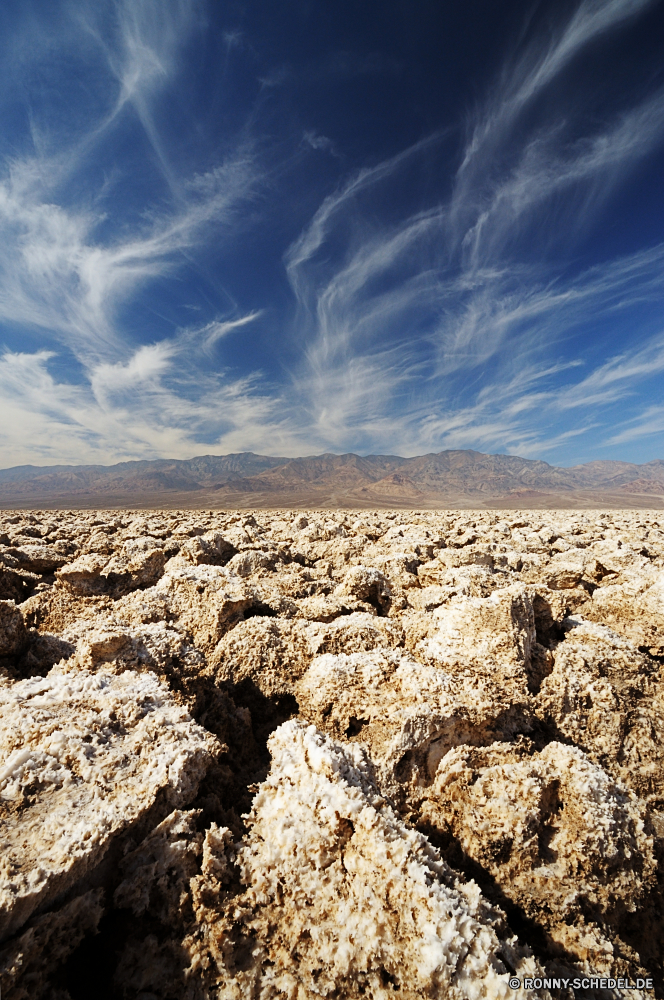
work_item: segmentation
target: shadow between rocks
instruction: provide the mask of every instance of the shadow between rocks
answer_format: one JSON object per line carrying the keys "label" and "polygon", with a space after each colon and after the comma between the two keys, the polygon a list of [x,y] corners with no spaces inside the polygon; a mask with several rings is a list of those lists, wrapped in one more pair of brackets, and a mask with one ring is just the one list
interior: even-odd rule
{"label": "shadow between rocks", "polygon": [[[196,721],[215,734],[227,749],[211,762],[194,799],[185,808],[200,811],[197,827],[202,831],[215,822],[230,829],[235,840],[239,840],[246,829],[243,817],[249,811],[258,784],[265,779],[271,765],[267,742],[272,732],[281,724],[298,713],[298,701],[290,694],[267,698],[251,680],[225,687],[216,685],[213,678],[199,674],[195,680],[179,674],[179,683],[173,683],[175,676],[167,678],[172,688],[185,698]],[[183,970],[168,943],[174,931],[148,912],[137,918],[130,911],[113,908],[112,903],[100,922],[98,933],[85,938],[51,980],[54,987],[68,992],[72,1000],[88,1000],[93,996],[102,1000],[127,1000],[127,994],[120,989],[115,981],[116,971],[128,945],[137,940],[153,942],[156,952],[173,965],[173,996],[178,998]],[[110,875],[106,887],[106,900],[111,901],[120,877],[117,869]],[[136,994],[143,1000],[162,1000],[162,991],[153,992],[150,984],[146,983],[145,990]],[[241,892],[239,880],[233,891]]]}
{"label": "shadow between rocks", "polygon": [[505,912],[509,925],[521,942],[528,945],[542,963],[554,960],[559,963],[568,963],[572,969],[577,963],[574,956],[564,951],[557,944],[553,950],[546,929],[526,914],[523,908],[510,899],[496,880],[484,867],[467,855],[458,839],[449,831],[443,831],[426,822],[420,822],[415,825],[440,852],[447,864],[466,879],[475,881],[486,898]]}

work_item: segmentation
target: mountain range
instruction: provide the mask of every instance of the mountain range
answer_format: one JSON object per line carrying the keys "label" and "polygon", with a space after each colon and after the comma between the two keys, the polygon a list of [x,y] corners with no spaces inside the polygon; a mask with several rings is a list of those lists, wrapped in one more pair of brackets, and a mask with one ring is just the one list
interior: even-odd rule
{"label": "mountain range", "polygon": [[509,455],[491,455],[469,450],[455,450],[408,458],[391,455],[326,454],[299,458],[262,456],[248,452],[220,456],[206,455],[187,460],[163,459],[125,462],[109,466],[95,465],[37,467],[29,465],[0,470],[0,508],[52,508],[165,507],[169,508],[236,507],[537,507],[664,507],[664,461],[660,459],[641,465],[618,461],[595,461],[567,468]]}

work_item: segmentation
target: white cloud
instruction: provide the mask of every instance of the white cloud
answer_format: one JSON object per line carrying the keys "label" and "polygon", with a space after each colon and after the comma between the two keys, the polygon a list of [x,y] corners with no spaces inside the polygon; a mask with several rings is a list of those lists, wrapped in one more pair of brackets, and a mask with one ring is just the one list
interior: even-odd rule
{"label": "white cloud", "polygon": [[343,158],[337,149],[335,144],[332,139],[324,135],[319,134],[312,130],[307,130],[303,133],[302,140],[302,144],[309,147],[314,150],[329,153],[333,156],[341,159]]}
{"label": "white cloud", "polygon": [[[277,385],[260,375],[261,357],[248,375],[213,365],[236,333],[251,336],[264,311],[233,304],[217,318],[140,345],[120,319],[140,291],[157,278],[176,276],[185,254],[234,237],[270,169],[249,129],[222,162],[185,175],[173,164],[158,124],[158,103],[178,79],[182,49],[203,25],[203,5],[195,0],[120,0],[112,31],[92,2],[73,6],[84,42],[103,56],[109,96],[83,129],[65,140],[34,125],[35,149],[14,159],[0,178],[0,323],[35,334],[48,349],[8,351],[0,356],[0,450],[3,466],[25,460],[87,462],[249,449],[273,455],[348,449],[413,454],[449,447],[480,447],[536,455],[568,445],[602,423],[602,408],[633,397],[636,388],[664,369],[664,339],[645,330],[626,348],[623,334],[592,356],[574,346],[574,333],[592,321],[619,331],[625,317],[661,298],[664,244],[569,276],[530,252],[529,233],[548,224],[547,209],[555,198],[556,217],[543,246],[564,238],[570,251],[600,201],[664,134],[664,91],[590,126],[582,120],[582,96],[565,121],[553,109],[546,118],[524,114],[590,43],[648,6],[649,0],[584,0],[551,39],[534,39],[504,70],[489,99],[474,115],[448,196],[427,207],[405,209],[408,173],[423,163],[434,169],[451,131],[436,133],[378,164],[356,171],[325,199],[283,258],[297,308],[291,327],[275,328],[274,339],[298,346],[301,359]],[[137,115],[167,187],[165,199],[120,224],[105,214],[105,196],[118,178],[105,177],[104,188],[80,197],[66,195],[77,172],[129,115]],[[661,407],[648,406],[622,424],[610,441],[618,444],[661,431]],[[333,141],[310,130],[301,143],[334,153]],[[225,34],[226,53],[245,45],[238,31]],[[390,221],[374,209],[379,194],[393,206]],[[76,369],[62,376],[62,352],[73,355]]]}
{"label": "white cloud", "polygon": [[473,124],[471,134],[459,172],[459,179],[478,170],[485,174],[487,162],[508,136],[516,119],[527,105],[545,89],[590,42],[651,6],[654,0],[582,0],[569,20],[558,29],[556,36],[547,43],[538,38],[528,45],[517,60],[505,62],[498,86],[492,89],[492,97],[483,112]]}
{"label": "white cloud", "polygon": [[213,321],[194,333],[196,336],[200,336],[205,349],[208,351],[220,340],[236,330],[251,324],[263,314],[263,310],[254,310],[246,315],[237,319],[221,321]]}
{"label": "white cloud", "polygon": [[[622,359],[592,361],[579,380],[565,378],[555,356],[561,352],[577,367],[582,358],[570,358],[574,333],[603,317],[613,330],[623,314],[661,296],[664,248],[660,246],[593,268],[575,278],[562,275],[576,236],[586,233],[592,210],[664,136],[664,91],[659,91],[602,121],[584,122],[582,100],[564,121],[553,108],[549,119],[522,113],[592,41],[646,8],[649,0],[585,0],[552,40],[533,39],[519,59],[507,65],[486,106],[478,111],[449,198],[387,226],[378,222],[370,206],[376,192],[401,198],[406,170],[418,162],[435,163],[438,134],[371,168],[359,171],[325,201],[286,255],[287,271],[299,305],[298,324],[308,348],[295,382],[318,433],[333,442],[364,440],[366,449],[393,448],[395,437],[402,452],[472,444],[546,450],[583,433],[596,419],[549,434],[545,421],[559,422],[575,408],[604,406],[627,395],[659,365],[652,348],[630,348]],[[532,233],[546,231],[539,239],[545,251],[558,241],[559,268],[548,265],[546,252],[533,258]],[[523,371],[547,371],[544,388],[534,392],[524,386]],[[545,214],[555,198],[555,219]]]}
{"label": "white cloud", "polygon": [[139,348],[125,364],[100,364],[87,380],[76,386],[59,381],[47,368],[54,354],[43,351],[32,354],[9,352],[0,357],[0,446],[5,466],[24,463],[28,457],[39,464],[108,462],[165,456],[183,459],[201,451],[266,450],[272,453],[299,454],[303,442],[278,395],[263,391],[255,378],[228,379],[224,374],[204,373],[191,361],[189,341]]}
{"label": "white cloud", "polygon": [[635,392],[639,383],[655,376],[664,370],[664,338],[661,334],[652,339],[640,348],[628,350],[600,365],[583,380],[558,395],[556,403],[561,409],[594,406],[616,400]]}
{"label": "white cloud", "polygon": [[664,405],[648,406],[624,425],[622,430],[608,438],[606,444],[611,445],[620,445],[656,434],[664,433]]}
{"label": "white cloud", "polygon": [[550,233],[550,242],[570,240],[570,228],[576,229],[591,204],[595,206],[599,197],[605,198],[629,169],[655,146],[661,144],[664,127],[664,91],[660,91],[591,136],[565,142],[559,125],[540,131],[523,145],[518,160],[505,178],[494,185],[490,193],[484,192],[481,200],[489,204],[476,208],[473,204],[462,205],[463,197],[470,201],[468,190],[458,191],[454,212],[467,216],[475,210],[476,216],[463,235],[463,245],[469,268],[482,268],[494,261],[519,234],[519,230],[533,224],[535,214],[547,201],[566,189],[585,183],[592,195],[580,209],[578,202],[570,199],[570,208],[564,211],[566,226],[559,217],[555,232]]}
{"label": "white cloud", "polygon": [[194,197],[171,214],[156,218],[119,240],[102,242],[96,234],[104,219],[103,213],[54,205],[40,185],[26,180],[37,172],[32,161],[14,162],[10,175],[0,185],[0,321],[19,323],[38,328],[63,340],[82,360],[111,355],[122,348],[122,335],[115,325],[116,310],[140,285],[173,269],[178,253],[196,244],[209,225],[230,225],[241,203],[250,197],[257,181],[257,170],[243,154],[236,161],[226,163],[217,176],[223,177],[224,184],[215,183],[215,177],[207,177],[202,190],[199,186]]}
{"label": "white cloud", "polygon": [[[212,373],[204,353],[231,331],[256,320],[259,310],[141,346],[124,329],[118,315],[148,282],[176,272],[184,252],[200,246],[213,234],[218,244],[227,235],[260,183],[260,170],[245,140],[221,163],[206,172],[176,179],[158,140],[150,104],[177,76],[179,49],[195,29],[201,6],[192,0],[174,0],[166,8],[155,0],[133,0],[115,5],[115,28],[98,23],[105,7],[83,4],[76,7],[81,43],[101,47],[117,85],[116,104],[104,118],[90,118],[86,132],[72,144],[50,137],[47,151],[13,157],[0,181],[0,323],[28,331],[49,344],[48,351],[6,351],[0,358],[0,404],[3,428],[0,444],[3,465],[36,455],[41,461],[93,461],[162,455],[189,455],[204,442],[215,444],[242,428],[250,439],[273,424],[279,400],[260,393],[255,377],[229,378],[226,372]],[[110,224],[100,201],[68,194],[68,186],[93,146],[102,146],[129,106],[138,113],[176,198],[128,224]],[[76,359],[76,384],[55,375],[63,348]]]}
{"label": "white cloud", "polygon": [[299,275],[301,268],[313,258],[324,242],[336,217],[352,203],[354,199],[368,189],[395,174],[408,161],[423,153],[441,139],[440,132],[424,139],[403,151],[371,168],[365,168],[359,171],[336,192],[326,197],[309,224],[300,236],[289,248],[285,257],[288,272],[291,281],[297,291],[301,290]]}

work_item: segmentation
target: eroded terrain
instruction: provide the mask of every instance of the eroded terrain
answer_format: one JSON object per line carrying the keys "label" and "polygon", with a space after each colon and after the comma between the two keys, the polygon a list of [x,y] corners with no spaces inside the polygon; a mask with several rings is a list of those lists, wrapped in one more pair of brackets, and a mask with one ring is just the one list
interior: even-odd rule
{"label": "eroded terrain", "polygon": [[[0,984],[3,1000],[86,1000],[90,997],[147,1000],[369,998],[574,996],[571,986],[509,988],[509,978],[563,981],[579,976],[654,980],[656,995],[664,996],[664,743],[664,522],[660,511],[504,511],[6,512],[0,515],[0,858]],[[617,986],[576,995],[651,997]]]}

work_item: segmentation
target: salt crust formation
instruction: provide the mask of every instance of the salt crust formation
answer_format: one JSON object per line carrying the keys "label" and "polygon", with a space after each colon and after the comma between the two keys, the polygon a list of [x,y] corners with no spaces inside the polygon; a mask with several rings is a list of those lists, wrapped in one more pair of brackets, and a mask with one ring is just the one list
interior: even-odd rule
{"label": "salt crust formation", "polygon": [[621,982],[651,977],[663,996],[664,694],[664,532],[659,512],[141,512],[7,512],[0,516],[0,817],[0,985],[4,999],[77,1000],[91,996],[141,1000],[412,998],[572,997],[574,977],[600,976],[617,985],[587,989],[583,995],[640,997]]}

